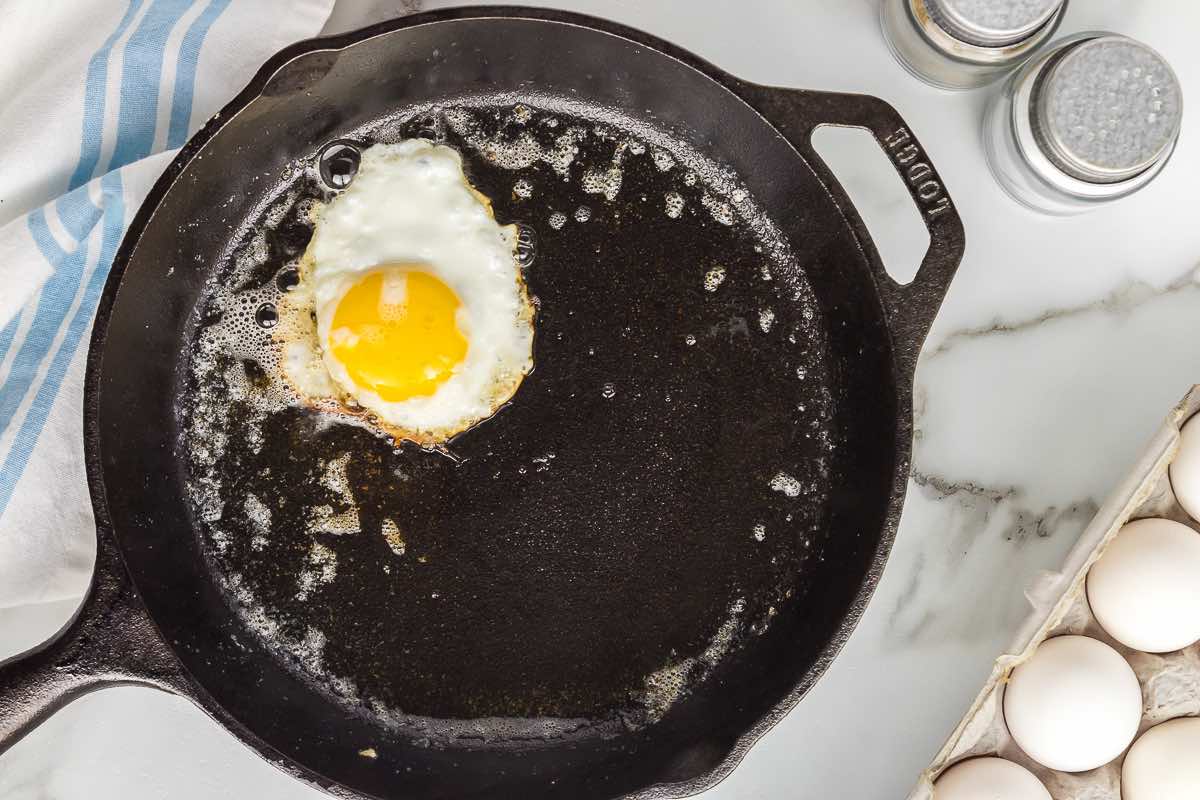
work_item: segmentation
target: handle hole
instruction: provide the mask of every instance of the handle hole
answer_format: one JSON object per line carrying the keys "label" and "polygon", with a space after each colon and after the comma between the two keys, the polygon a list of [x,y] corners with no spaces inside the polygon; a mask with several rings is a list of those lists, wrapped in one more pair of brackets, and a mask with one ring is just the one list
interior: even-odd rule
{"label": "handle hole", "polygon": [[816,127],[811,139],[814,149],[838,179],[867,227],[888,275],[903,286],[913,280],[930,243],[928,230],[904,183],[870,131],[865,128],[828,125]]}

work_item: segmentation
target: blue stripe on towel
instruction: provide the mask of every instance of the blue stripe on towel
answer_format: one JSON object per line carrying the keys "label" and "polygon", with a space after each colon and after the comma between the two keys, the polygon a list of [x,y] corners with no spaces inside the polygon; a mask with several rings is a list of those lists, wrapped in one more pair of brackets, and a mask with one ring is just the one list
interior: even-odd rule
{"label": "blue stripe on towel", "polygon": [[17,329],[27,309],[22,308],[0,332],[0,363],[3,362],[12,344]]}
{"label": "blue stripe on towel", "polygon": [[[61,345],[53,357],[46,375],[0,469],[0,517],[4,513],[30,457],[60,389],[66,373],[82,339],[89,328],[112,261],[124,230],[125,214],[123,187],[119,172],[112,172],[101,179],[103,214],[101,248],[99,262],[88,279],[81,302],[70,319]],[[80,261],[86,260],[86,244],[80,244]]]}
{"label": "blue stripe on towel", "polygon": [[172,108],[167,143],[167,149],[179,148],[186,140],[192,111],[196,73],[200,50],[211,26],[230,4],[232,0],[212,0],[209,5],[193,22],[183,39],[176,67]]}
{"label": "blue stripe on towel", "polygon": [[0,435],[6,431],[51,348],[62,319],[73,301],[87,256],[86,243],[81,243],[77,250],[69,253],[61,248],[51,232],[43,210],[39,209],[28,216],[28,227],[37,247],[55,270],[39,292],[32,323],[14,358],[9,374],[0,389]]}
{"label": "blue stripe on towel", "polygon": [[131,23],[144,0],[130,0],[129,6],[116,28],[92,57],[88,66],[85,81],[84,114],[81,141],[81,153],[78,165],[70,180],[69,189],[75,189],[89,181],[95,173],[101,152],[106,92],[108,76],[108,65],[114,44]]}
{"label": "blue stripe on towel", "polygon": [[154,0],[126,45],[120,93],[121,107],[116,144],[108,169],[112,170],[150,155],[153,146],[157,124],[158,97],[166,45],[172,30],[192,4],[191,0]]}

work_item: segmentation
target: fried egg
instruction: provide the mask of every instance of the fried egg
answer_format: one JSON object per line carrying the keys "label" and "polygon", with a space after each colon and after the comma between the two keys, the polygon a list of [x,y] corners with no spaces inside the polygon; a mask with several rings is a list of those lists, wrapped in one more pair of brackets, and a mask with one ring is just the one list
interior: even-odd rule
{"label": "fried egg", "polygon": [[377,144],[363,150],[357,176],[344,192],[313,211],[314,234],[301,260],[298,284],[284,297],[276,337],[283,346],[283,375],[298,394],[314,407],[362,418],[394,437],[432,447],[488,417],[511,398],[532,366],[533,310],[516,256],[517,228],[496,223],[489,201],[468,183],[456,150],[417,139],[393,144]]}

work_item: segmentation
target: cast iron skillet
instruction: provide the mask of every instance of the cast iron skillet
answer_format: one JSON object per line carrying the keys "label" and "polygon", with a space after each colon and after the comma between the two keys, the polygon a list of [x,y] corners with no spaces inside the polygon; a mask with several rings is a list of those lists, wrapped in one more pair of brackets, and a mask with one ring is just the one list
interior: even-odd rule
{"label": "cast iron skillet", "polygon": [[[928,158],[894,109],[874,97],[761,87],[741,81],[666,42],[607,22],[554,11],[489,7],[416,15],[339,37],[296,44],[271,59],[243,92],[188,143],[153,189],[124,239],[100,304],[89,357],[84,427],[99,540],[94,582],[79,614],[53,641],[0,667],[0,752],[73,697],[108,684],[142,684],[185,695],[280,768],[337,794],[400,798],[676,797],[712,786],[809,690],[849,635],[879,578],[899,519],[909,464],[912,376],[917,354],[964,250],[961,222]],[[349,570],[314,609],[349,609],[325,631],[359,690],[414,713],[389,719],[341,701],[248,630],[230,602],[184,491],[187,459],[179,406],[208,277],[219,272],[286,164],[379,119],[430,101],[454,105],[497,95],[536,106],[562,97],[617,129],[639,122],[736,173],[790,247],[790,266],[760,282],[750,239],[698,208],[703,179],[679,224],[638,210],[639,195],[660,191],[669,179],[629,161],[621,194],[610,202],[592,198],[593,221],[560,228],[543,223],[552,207],[569,211],[567,190],[544,180],[541,204],[503,196],[508,177],[468,158],[473,181],[495,200],[498,219],[529,223],[543,239],[527,280],[541,301],[534,369],[508,408],[455,442],[465,466],[440,461],[427,469],[413,506],[427,511],[429,571],[397,561],[413,582],[457,578],[449,606],[420,606],[399,632],[350,609],[386,583],[354,573],[353,565],[381,560],[369,510],[360,536],[337,543]],[[915,280],[900,286],[887,275],[859,217],[808,141],[822,123],[870,129],[906,183],[932,240]],[[697,658],[735,597],[769,622],[705,669],[706,677],[656,721],[620,707],[621,688],[672,653]],[[553,468],[476,492],[459,476],[495,466],[497,475],[552,444],[562,455]],[[379,443],[356,428],[299,447],[372,454]],[[776,305],[775,339],[757,339],[750,311],[763,296]],[[699,275],[719,259],[731,275],[718,302],[704,293]],[[353,469],[364,509],[384,506],[367,471]],[[767,489],[776,470],[800,476],[801,496]],[[810,334],[799,362],[782,343],[788,329]],[[773,515],[764,551],[748,534],[759,514]],[[781,384],[775,367],[793,371],[807,363],[807,383]],[[403,448],[394,457],[417,467],[429,455]],[[538,542],[538,557],[526,558],[515,530]],[[432,624],[442,608],[465,610],[446,627]],[[803,436],[806,424],[827,434],[822,450]],[[603,374],[615,378],[617,391],[594,395]],[[593,375],[583,347],[608,365]],[[418,600],[402,587],[397,614]]]}

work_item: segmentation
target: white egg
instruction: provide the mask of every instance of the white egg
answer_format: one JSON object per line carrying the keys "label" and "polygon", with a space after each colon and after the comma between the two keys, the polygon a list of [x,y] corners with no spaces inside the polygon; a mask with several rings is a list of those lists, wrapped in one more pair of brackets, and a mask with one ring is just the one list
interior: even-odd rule
{"label": "white egg", "polygon": [[426,444],[438,443],[488,417],[509,400],[532,367],[533,311],[515,254],[516,228],[496,223],[487,200],[468,184],[457,151],[419,139],[364,148],[356,177],[347,189],[314,213],[315,231],[301,263],[299,284],[286,297],[277,336],[284,344],[284,372],[293,388],[320,405],[333,387],[347,413],[372,412],[375,424],[395,436]]}
{"label": "white egg", "polygon": [[1090,569],[1087,580],[1087,593],[1090,606],[1098,621],[1111,636],[1130,648],[1155,653],[1178,650],[1200,639],[1200,535],[1187,526],[1166,519],[1143,519],[1126,524],[1108,545],[1099,559]]}
{"label": "white egg", "polygon": [[970,759],[956,764],[942,774],[934,784],[933,800],[1052,800],[1051,796],[1039,779],[1023,767],[1001,758],[984,757]]}
{"label": "white egg", "polygon": [[1192,518],[1200,521],[1200,414],[1190,420],[1182,426],[1178,452],[1169,468],[1170,481],[1178,502]]}
{"label": "white egg", "polygon": [[1078,772],[1099,767],[1120,755],[1136,734],[1142,714],[1142,697],[1139,683],[1132,669],[1122,656],[1106,644],[1087,637],[1068,635],[1049,639],[1042,643],[1030,658],[1015,668],[1006,686],[1003,704],[1005,721],[1014,740],[1028,756],[1047,767],[1067,772]]}
{"label": "white egg", "polygon": [[1134,743],[1126,757],[1122,768],[1121,789],[1121,800],[1196,800],[1200,795],[1200,718],[1178,718],[1160,724],[1148,730]]}

